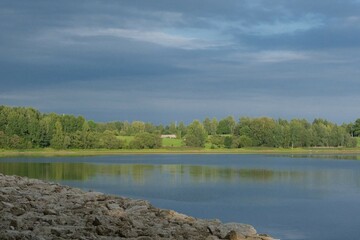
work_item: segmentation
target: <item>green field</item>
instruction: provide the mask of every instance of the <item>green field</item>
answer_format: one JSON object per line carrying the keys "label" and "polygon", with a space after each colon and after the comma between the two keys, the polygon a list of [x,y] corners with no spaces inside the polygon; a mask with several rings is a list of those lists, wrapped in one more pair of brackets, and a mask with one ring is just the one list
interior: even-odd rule
{"label": "green field", "polygon": [[162,146],[165,147],[180,147],[184,146],[184,144],[182,140],[183,139],[175,139],[166,138],[162,139]]}

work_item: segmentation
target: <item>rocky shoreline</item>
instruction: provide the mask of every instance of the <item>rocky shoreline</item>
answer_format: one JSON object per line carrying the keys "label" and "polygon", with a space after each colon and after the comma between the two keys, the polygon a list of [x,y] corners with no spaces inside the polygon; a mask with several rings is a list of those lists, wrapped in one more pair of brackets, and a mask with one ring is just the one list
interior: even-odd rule
{"label": "rocky shoreline", "polygon": [[208,220],[198,219],[178,213],[174,211],[155,208],[148,201],[131,199],[94,192],[85,192],[79,189],[39,180],[15,176],[6,176],[0,173],[0,239],[32,239],[36,240],[51,239],[127,239],[140,240],[163,239],[196,239],[215,240],[219,239],[240,240],[244,239],[251,240],[269,240],[274,239],[265,234],[257,234],[255,229],[250,225],[235,223],[224,224],[217,220]]}

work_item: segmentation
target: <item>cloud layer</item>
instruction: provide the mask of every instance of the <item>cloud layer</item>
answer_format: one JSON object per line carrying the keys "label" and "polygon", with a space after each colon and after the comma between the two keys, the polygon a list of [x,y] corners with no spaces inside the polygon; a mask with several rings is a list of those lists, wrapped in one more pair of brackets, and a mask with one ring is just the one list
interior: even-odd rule
{"label": "cloud layer", "polygon": [[140,120],[166,123],[172,121],[190,121],[194,118],[234,116],[266,116],[287,118],[298,117],[308,118],[323,117],[336,122],[353,121],[360,116],[359,103],[360,77],[360,2],[355,0],[303,1],[276,0],[271,2],[259,0],[195,1],[186,0],[177,2],[161,1],[109,1],[105,3],[91,0],[84,2],[64,1],[60,3],[49,1],[4,1],[0,9],[0,85],[0,104],[34,106],[43,111],[54,111],[62,113],[77,113],[99,121],[120,120]]}

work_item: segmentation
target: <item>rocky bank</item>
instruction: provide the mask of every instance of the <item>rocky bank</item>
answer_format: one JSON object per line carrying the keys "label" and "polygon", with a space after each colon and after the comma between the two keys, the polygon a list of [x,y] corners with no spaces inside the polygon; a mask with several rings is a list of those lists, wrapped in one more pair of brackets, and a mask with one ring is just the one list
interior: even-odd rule
{"label": "rocky bank", "polygon": [[174,211],[155,208],[148,201],[131,199],[94,192],[85,192],[79,189],[39,180],[15,176],[7,176],[0,174],[0,239],[130,239],[139,240],[162,239],[199,239],[214,240],[221,239],[238,240],[242,239],[253,240],[272,240],[270,236],[263,234],[257,234],[255,229],[250,225],[234,223],[223,224],[218,220],[208,220],[198,219],[178,213]]}

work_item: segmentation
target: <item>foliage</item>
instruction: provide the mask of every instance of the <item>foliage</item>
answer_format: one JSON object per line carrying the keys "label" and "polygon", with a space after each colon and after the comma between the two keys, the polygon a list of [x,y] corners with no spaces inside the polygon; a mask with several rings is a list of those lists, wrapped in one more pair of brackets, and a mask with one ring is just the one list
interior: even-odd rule
{"label": "foliage", "polygon": [[207,133],[202,124],[197,120],[195,120],[188,126],[185,141],[186,146],[197,147],[204,147],[207,139]]}
{"label": "foliage", "polygon": [[162,141],[159,135],[155,134],[148,133],[144,132],[145,133],[140,133],[136,135],[135,135],[134,139],[130,142],[130,148],[139,149],[154,149],[159,148],[161,147],[161,143]]}
{"label": "foliage", "polygon": [[219,135],[213,135],[209,137],[209,140],[212,145],[212,146],[216,147],[220,148],[218,147],[223,147],[224,145],[224,137]]}
{"label": "foliage", "polygon": [[357,137],[360,136],[360,118],[356,120],[352,127],[353,135],[353,136]]}
{"label": "foliage", "polygon": [[101,144],[100,144],[102,148],[111,149],[121,149],[125,147],[125,141],[122,140],[117,138],[114,132],[115,131],[106,130],[101,136]]}
{"label": "foliage", "polygon": [[223,119],[219,121],[217,128],[217,134],[233,134],[235,127],[236,123],[233,117],[232,116],[228,116],[228,117]]}
{"label": "foliage", "polygon": [[225,148],[231,148],[232,147],[233,139],[231,136],[226,136],[224,139],[224,144]]}
{"label": "foliage", "polygon": [[[302,119],[285,120],[281,119],[277,120],[265,117],[257,118],[241,117],[237,123],[231,116],[222,119],[218,122],[216,118],[207,118],[202,122],[196,120],[187,126],[182,122],[172,122],[168,125],[156,125],[139,121],[128,122],[120,121],[101,123],[86,120],[84,117],[64,114],[47,113],[43,114],[32,108],[0,106],[0,149],[52,148],[59,149],[93,149],[98,148],[113,149],[136,148],[160,148],[162,144],[166,147],[180,147],[184,145],[194,147],[229,148],[260,147],[291,148],[314,147],[357,147],[357,137],[360,136],[360,118],[353,123],[346,123],[339,125],[323,119],[316,119],[312,122]],[[176,134],[178,139],[171,139],[161,140],[160,134]]]}

